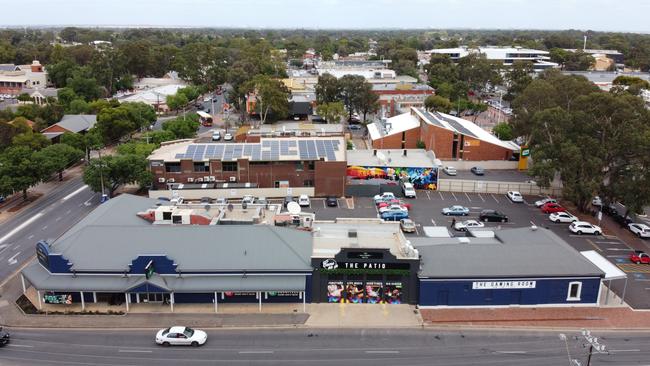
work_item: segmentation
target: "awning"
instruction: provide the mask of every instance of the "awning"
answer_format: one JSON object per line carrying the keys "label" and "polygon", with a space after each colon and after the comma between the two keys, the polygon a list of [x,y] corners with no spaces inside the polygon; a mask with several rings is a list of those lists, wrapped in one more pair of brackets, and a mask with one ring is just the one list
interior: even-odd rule
{"label": "awning", "polygon": [[589,251],[581,251],[580,253],[587,259],[605,273],[605,280],[612,280],[623,279],[627,278],[627,275],[615,265],[595,251],[591,250]]}

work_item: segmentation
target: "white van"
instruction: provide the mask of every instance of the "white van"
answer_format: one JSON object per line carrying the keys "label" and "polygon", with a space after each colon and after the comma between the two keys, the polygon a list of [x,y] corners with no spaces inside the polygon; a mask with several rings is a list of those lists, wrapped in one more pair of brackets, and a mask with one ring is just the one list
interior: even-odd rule
{"label": "white van", "polygon": [[416,198],[416,192],[412,184],[408,182],[401,182],[401,184],[402,190],[405,196],[405,197],[412,198]]}

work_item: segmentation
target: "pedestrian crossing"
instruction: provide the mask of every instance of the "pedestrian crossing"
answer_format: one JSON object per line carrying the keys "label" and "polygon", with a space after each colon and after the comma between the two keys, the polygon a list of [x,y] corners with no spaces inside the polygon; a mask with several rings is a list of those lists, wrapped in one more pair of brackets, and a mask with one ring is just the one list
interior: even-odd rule
{"label": "pedestrian crossing", "polygon": [[629,263],[625,264],[617,264],[618,267],[623,271],[627,273],[643,273],[650,274],[650,265],[646,264],[640,264]]}

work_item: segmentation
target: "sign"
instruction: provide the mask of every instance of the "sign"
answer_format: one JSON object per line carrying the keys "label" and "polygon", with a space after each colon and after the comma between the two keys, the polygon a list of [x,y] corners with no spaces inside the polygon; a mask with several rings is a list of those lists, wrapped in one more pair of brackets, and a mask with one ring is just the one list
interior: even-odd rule
{"label": "sign", "polygon": [[521,156],[524,157],[526,157],[530,155],[530,148],[522,148],[521,152]]}
{"label": "sign", "polygon": [[369,252],[355,251],[351,251],[347,253],[347,257],[351,259],[383,259],[383,253],[381,252]]}
{"label": "sign", "polygon": [[476,147],[480,146],[480,140],[465,140],[464,145],[466,147],[472,147],[472,146]]}
{"label": "sign", "polygon": [[36,245],[36,252],[39,263],[44,267],[49,270],[49,245],[44,241],[39,241]]}
{"label": "sign", "polygon": [[[387,269],[392,269],[409,270],[410,268],[409,263],[393,263],[371,262],[338,262],[333,259],[326,259],[321,263],[321,267],[326,270],[343,269],[357,269],[372,270],[376,269],[380,270]],[[382,254],[380,253],[372,253],[375,254]]]}
{"label": "sign", "polygon": [[480,290],[503,289],[532,289],[536,287],[536,281],[484,281],[480,282],[472,282],[472,290]]}
{"label": "sign", "polygon": [[333,259],[327,259],[323,261],[321,265],[323,269],[330,270],[337,269],[338,267],[338,263]]}
{"label": "sign", "polygon": [[150,260],[144,268],[145,272],[146,279],[150,279],[153,275],[155,273],[155,269],[154,265],[153,260]]}
{"label": "sign", "polygon": [[277,297],[298,297],[300,296],[300,292],[296,291],[269,291],[271,292],[267,292],[268,296]]}
{"label": "sign", "polygon": [[68,294],[69,295],[47,295],[47,294],[43,296],[43,298],[44,302],[48,304],[64,304],[68,305],[72,304],[72,296]]}

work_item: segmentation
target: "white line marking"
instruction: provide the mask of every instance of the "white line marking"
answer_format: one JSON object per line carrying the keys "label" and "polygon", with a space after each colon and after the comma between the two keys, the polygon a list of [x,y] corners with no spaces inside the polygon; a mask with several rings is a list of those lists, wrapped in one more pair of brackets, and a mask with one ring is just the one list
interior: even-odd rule
{"label": "white line marking", "polygon": [[470,201],[471,202],[472,201],[470,197],[466,192],[465,194],[469,202]]}
{"label": "white line marking", "polygon": [[28,240],[31,240],[34,236],[35,235],[30,235],[28,238]]}
{"label": "white line marking", "polygon": [[59,216],[60,217],[58,217],[54,220],[57,222],[61,220],[63,218]]}
{"label": "white line marking", "polygon": [[48,227],[46,224],[42,229],[42,230],[46,230]]}
{"label": "white line marking", "polygon": [[152,353],[152,351],[150,350],[123,350],[121,349],[117,351],[120,353]]}
{"label": "white line marking", "polygon": [[237,353],[242,354],[272,354],[275,352],[273,351],[240,351]]}
{"label": "white line marking", "polygon": [[431,199],[429,192],[430,191],[426,191],[426,194],[428,198],[428,200],[432,200]]}
{"label": "white line marking", "polygon": [[11,265],[16,264],[17,262],[17,260],[15,258],[22,252],[19,252],[17,253],[8,259],[8,263]]}
{"label": "white line marking", "polygon": [[437,192],[439,193],[441,200],[445,201],[443,200],[445,200],[444,197],[440,191]]}
{"label": "white line marking", "polygon": [[478,194],[478,196],[484,203],[485,201],[485,199],[480,195],[482,194]]}
{"label": "white line marking", "polygon": [[7,344],[7,346],[14,347],[33,348],[35,346],[30,345],[26,345],[16,344],[9,343],[11,344]]}
{"label": "white line marking", "polygon": [[431,220],[432,223],[435,227],[436,224],[434,220],[432,218]]}
{"label": "white line marking", "polygon": [[61,201],[66,201],[74,196],[89,187],[87,186],[89,185],[85,185],[81,187],[63,198],[62,199]]}
{"label": "white line marking", "polygon": [[638,349],[625,349],[621,350],[609,350],[609,352],[639,352],[642,350]]}
{"label": "white line marking", "polygon": [[502,354],[525,354],[528,352],[524,351],[494,351],[495,353]]}
{"label": "white line marking", "polygon": [[454,193],[452,191],[451,193],[452,195],[457,202],[458,200]]}
{"label": "white line marking", "polygon": [[618,245],[623,245],[623,243],[616,241],[600,241],[596,240],[595,243],[603,244]]}
{"label": "white line marking", "polygon": [[492,194],[491,193],[492,198],[497,202],[495,203],[499,203],[499,199],[498,201],[497,198]]}
{"label": "white line marking", "polygon": [[321,201],[323,202],[323,208],[327,208],[325,200]]}
{"label": "white line marking", "polygon": [[1,243],[27,226],[39,218],[44,215],[42,213],[38,213],[32,217],[15,228],[7,234],[1,238],[0,239],[0,243]]}
{"label": "white line marking", "polygon": [[629,252],[630,250],[626,248],[625,249],[619,248],[606,248],[607,250],[618,251],[627,251]]}
{"label": "white line marking", "polygon": [[396,354],[400,353],[400,351],[394,350],[368,350],[364,352],[370,354]]}
{"label": "white line marking", "polygon": [[16,250],[20,248],[20,244],[18,244],[14,246],[12,250]]}

